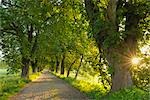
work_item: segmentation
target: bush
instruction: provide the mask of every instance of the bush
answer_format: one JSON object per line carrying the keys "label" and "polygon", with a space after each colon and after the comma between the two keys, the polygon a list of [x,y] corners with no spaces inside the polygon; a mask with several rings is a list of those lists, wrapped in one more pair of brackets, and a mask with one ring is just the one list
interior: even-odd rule
{"label": "bush", "polygon": [[150,69],[149,71],[150,67],[148,66],[138,66],[140,67],[135,67],[134,71],[133,69],[133,75],[132,73],[133,79],[133,81],[136,86],[144,90],[149,91],[148,88],[149,90],[149,82],[150,72],[149,74]]}
{"label": "bush", "polygon": [[138,88],[134,87],[130,88],[128,88],[117,91],[118,92],[111,93],[103,98],[102,100],[149,100],[149,96],[148,92],[146,92]]}

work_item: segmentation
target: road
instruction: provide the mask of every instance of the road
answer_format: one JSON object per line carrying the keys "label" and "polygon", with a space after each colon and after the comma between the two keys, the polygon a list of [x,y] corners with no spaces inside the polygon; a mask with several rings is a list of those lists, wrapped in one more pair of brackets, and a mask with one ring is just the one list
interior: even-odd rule
{"label": "road", "polygon": [[82,93],[69,85],[69,84],[53,75],[47,71],[44,71],[38,79],[28,84],[16,95],[10,98],[10,100],[88,100],[88,98]]}

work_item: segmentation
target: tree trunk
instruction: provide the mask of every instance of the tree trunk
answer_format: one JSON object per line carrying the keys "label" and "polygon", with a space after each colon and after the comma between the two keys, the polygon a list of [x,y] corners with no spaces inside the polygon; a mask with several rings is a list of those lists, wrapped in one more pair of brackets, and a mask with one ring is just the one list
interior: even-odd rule
{"label": "tree trunk", "polygon": [[109,66],[113,67],[114,71],[114,73],[112,75],[112,86],[111,91],[116,91],[123,88],[131,87],[133,85],[132,80],[131,74],[130,72],[130,68],[132,65],[131,61],[132,57],[136,55],[136,50],[137,42],[135,38],[130,36],[129,36],[126,41],[123,42],[120,46],[116,48],[112,48],[108,50],[104,50],[108,52],[104,52],[107,53],[106,58],[109,64]]}
{"label": "tree trunk", "polygon": [[[125,60],[127,59],[122,59],[124,58],[118,56],[117,58],[112,57],[114,56],[114,52],[113,54],[112,51],[110,55],[107,55],[107,59],[108,62],[110,67],[112,67],[114,71],[112,75],[112,84],[111,91],[116,91],[122,88],[124,88],[132,86],[132,79],[130,73],[130,71],[129,70],[131,65],[129,64],[130,63]],[[108,58],[108,56],[109,56],[111,57]]]}
{"label": "tree trunk", "polygon": [[[131,4],[126,3],[126,9],[128,10],[126,14],[126,20],[125,27],[126,35],[127,35],[122,44],[118,49],[117,47],[117,51],[119,54],[119,51],[121,56],[122,54],[122,57],[120,57],[123,61],[120,62],[120,61],[113,65],[115,65],[114,71],[115,69],[114,74],[112,78],[112,91],[114,91],[119,90],[119,89],[128,87],[132,86],[133,82],[132,81],[130,70],[130,68],[132,65],[131,61],[132,57],[136,56],[137,43],[138,33],[139,32],[138,28],[138,24],[140,19],[139,20],[139,16],[135,15],[134,10],[132,11],[134,12],[131,12],[131,8],[135,9],[133,8],[135,7]],[[115,62],[116,61],[112,62],[115,63]],[[111,52],[110,50],[109,52]]]}
{"label": "tree trunk", "polygon": [[112,86],[111,91],[116,91],[122,88],[124,88],[132,86],[132,79],[130,73],[128,69],[122,68],[125,66],[115,66],[115,69],[114,74],[112,78]]}
{"label": "tree trunk", "polygon": [[29,78],[29,64],[30,60],[23,57],[22,60],[22,68],[21,77],[27,79]]}
{"label": "tree trunk", "polygon": [[32,73],[36,73],[37,61],[37,59],[35,62],[31,61],[32,71]]}
{"label": "tree trunk", "polygon": [[[131,61],[131,58],[136,55],[137,37],[140,32],[139,31],[138,24],[140,20],[140,15],[136,13],[138,12],[135,10],[130,10],[135,8],[135,5],[129,2],[126,2],[124,7],[127,11],[125,12],[123,16],[124,16],[126,20],[125,23],[125,33],[126,37],[122,40],[121,39],[122,43],[120,40],[116,41],[116,43],[119,42],[121,44],[114,44],[110,45],[106,48],[104,45],[105,40],[111,36],[111,35],[117,33],[119,36],[119,23],[120,23],[117,17],[117,11],[121,9],[118,9],[119,6],[123,7],[123,3],[119,3],[118,0],[109,0],[106,12],[106,14],[104,14],[105,19],[104,22],[105,23],[109,24],[109,28],[107,24],[107,26],[103,28],[100,28],[99,31],[95,32],[95,38],[99,48],[102,49],[108,62],[110,67],[113,67],[114,71],[113,75],[112,76],[112,91],[114,91],[119,90],[119,89],[128,87],[132,85],[132,81],[130,73]],[[95,16],[100,14],[98,13],[102,13],[97,10],[93,9],[98,7],[97,6],[94,2],[93,0],[85,0],[85,3],[86,11],[88,15],[90,22],[91,27],[94,28],[96,27],[94,23],[98,20],[99,16]],[[111,38],[110,41],[111,43]]]}
{"label": "tree trunk", "polygon": [[36,73],[36,67],[32,65],[32,73]]}
{"label": "tree trunk", "polygon": [[40,72],[41,71],[41,67],[40,69],[41,65],[40,67],[37,67],[37,71]]}
{"label": "tree trunk", "polygon": [[67,78],[69,76],[72,66],[76,61],[76,58],[71,64],[68,69],[67,74]]}
{"label": "tree trunk", "polygon": [[55,63],[54,61],[51,61],[50,65],[51,63],[51,65],[49,69],[51,69],[49,70],[53,72],[54,71]]}
{"label": "tree trunk", "polygon": [[63,54],[63,56],[61,64],[61,73],[59,73],[64,75],[65,65],[64,66],[65,62],[64,63],[65,59],[65,54]]}
{"label": "tree trunk", "polygon": [[58,57],[56,57],[56,73],[58,73],[59,63]]}
{"label": "tree trunk", "polygon": [[79,75],[79,70],[80,70],[83,58],[83,54],[81,57],[81,60],[78,68],[74,79],[77,79],[78,73]]}

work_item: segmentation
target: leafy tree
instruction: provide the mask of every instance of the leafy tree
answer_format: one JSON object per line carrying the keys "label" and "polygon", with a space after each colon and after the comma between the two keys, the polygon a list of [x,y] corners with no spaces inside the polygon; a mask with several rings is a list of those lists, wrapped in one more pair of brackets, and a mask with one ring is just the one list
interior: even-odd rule
{"label": "leafy tree", "polygon": [[124,88],[132,85],[132,80],[131,75],[129,70],[130,70],[131,63],[129,63],[132,57],[136,56],[138,40],[142,37],[143,31],[141,27],[139,26],[143,26],[145,23],[144,24],[140,23],[147,18],[148,18],[149,14],[149,4],[147,1],[141,0],[127,0],[129,1],[121,0],[111,0],[107,1],[101,0],[102,1],[96,0],[85,0],[85,7],[88,17],[90,21],[90,27],[95,38],[100,51],[101,51],[101,49],[105,56],[104,56],[107,60],[109,64],[114,70],[113,74],[112,75],[112,91],[115,91],[121,89],[119,88]]}
{"label": "leafy tree", "polygon": [[[35,2],[36,1],[32,1],[28,0],[27,1],[21,0],[20,1],[14,0],[5,0],[7,1],[2,0],[1,11],[2,26],[1,28],[3,40],[2,45],[3,43],[3,48],[8,49],[12,49],[15,51],[14,55],[11,56],[11,58],[9,57],[12,53],[12,51],[10,50],[4,50],[10,54],[7,55],[5,54],[9,61],[14,60],[15,56],[17,56],[17,60],[20,64],[22,71],[21,76],[25,78],[28,78],[29,72],[28,74],[29,69],[30,61],[34,67],[34,63],[36,63],[37,59],[35,55],[36,53],[38,43],[37,42],[40,34],[42,34],[44,29],[44,25],[47,25],[46,20],[49,19],[50,12],[52,8],[50,3],[46,5],[44,1],[42,2],[39,0]],[[13,41],[17,43],[12,43],[12,41],[7,41],[7,40],[10,36],[11,38],[9,39],[14,39]],[[11,67],[16,67],[11,65]],[[17,53],[18,55],[18,56],[16,55]],[[7,46],[4,45],[9,45]],[[15,63],[17,62],[12,62]]]}

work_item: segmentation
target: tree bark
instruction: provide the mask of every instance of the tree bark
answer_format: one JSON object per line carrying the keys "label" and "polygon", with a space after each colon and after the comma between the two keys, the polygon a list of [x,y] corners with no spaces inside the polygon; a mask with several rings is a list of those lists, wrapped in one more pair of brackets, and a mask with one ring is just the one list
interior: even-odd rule
{"label": "tree bark", "polygon": [[37,63],[37,59],[35,62],[31,61],[32,73],[36,73]]}
{"label": "tree bark", "polygon": [[78,73],[79,75],[79,70],[80,70],[83,58],[83,55],[81,55],[81,60],[79,65],[74,79],[77,79]]}
{"label": "tree bark", "polygon": [[36,73],[36,67],[32,65],[32,73]]}
{"label": "tree bark", "polygon": [[58,57],[56,57],[56,73],[58,73],[59,63]]}
{"label": "tree bark", "polygon": [[22,68],[21,77],[27,79],[29,78],[29,64],[30,60],[23,57],[22,60]]}
{"label": "tree bark", "polygon": [[67,77],[69,77],[70,72],[73,65],[76,61],[76,58],[71,64],[68,69],[67,73]]}
{"label": "tree bark", "polygon": [[51,61],[50,64],[51,65],[49,69],[51,70],[49,71],[54,71],[55,63],[54,61]]}
{"label": "tree bark", "polygon": [[[131,74],[130,71],[130,67],[132,66],[131,63],[132,56],[133,56],[135,51],[132,50],[136,50],[128,47],[130,46],[126,44],[128,43],[124,44],[126,43],[122,43],[125,45],[120,45],[120,47],[114,48],[108,49],[110,50],[105,50],[106,52],[104,53],[107,53],[106,58],[108,62],[110,67],[112,67],[114,71],[113,70],[112,78],[112,82],[111,91],[116,91],[120,89],[129,87],[133,85],[132,80]],[[135,41],[134,44],[131,45],[136,45],[136,43]],[[134,46],[133,47],[134,49]]]}
{"label": "tree bark", "polygon": [[37,67],[37,71],[40,72],[40,67]]}
{"label": "tree bark", "polygon": [[114,74],[112,78],[112,86],[111,91],[116,91],[122,88],[124,88],[132,86],[133,82],[132,84],[132,80],[131,75],[128,69],[122,67],[125,67],[123,66],[115,66],[115,69]]}
{"label": "tree bark", "polygon": [[61,73],[59,73],[64,75],[65,65],[64,66],[65,62],[64,63],[65,59],[65,54],[63,54],[63,56],[61,64]]}

